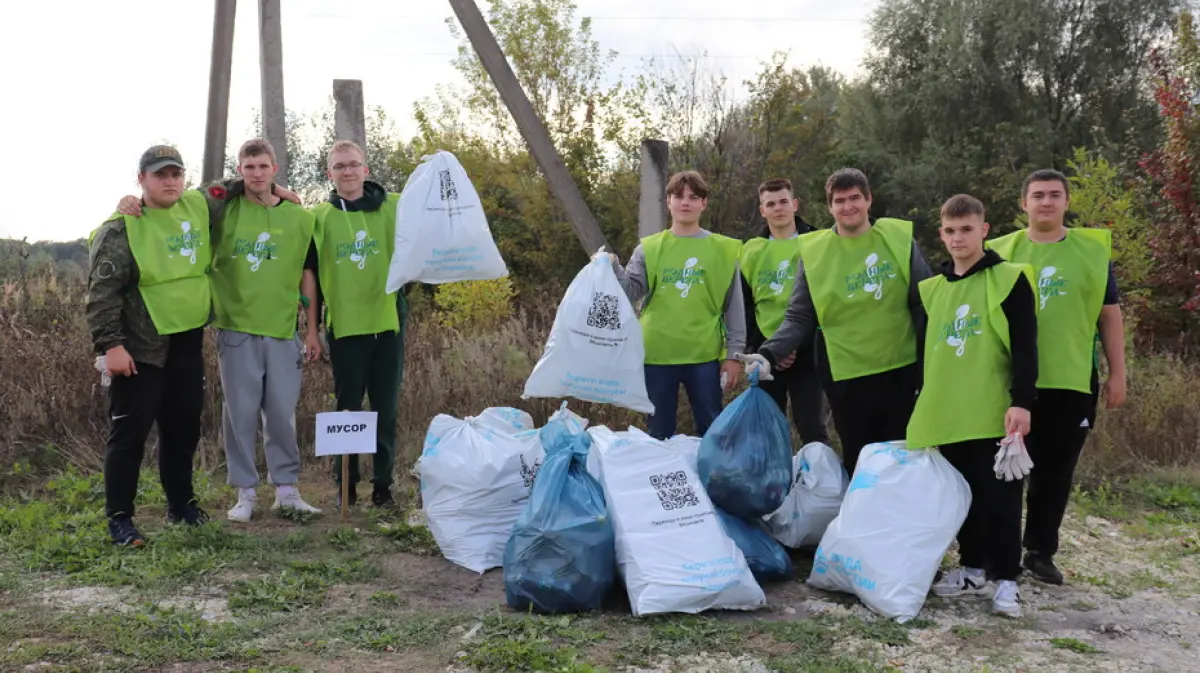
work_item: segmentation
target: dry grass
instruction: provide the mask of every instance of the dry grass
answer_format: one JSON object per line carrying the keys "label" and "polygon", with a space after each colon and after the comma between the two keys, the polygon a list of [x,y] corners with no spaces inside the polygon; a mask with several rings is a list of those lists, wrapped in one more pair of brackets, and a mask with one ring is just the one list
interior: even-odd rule
{"label": "dry grass", "polygon": [[[107,428],[105,392],[92,365],[89,336],[83,318],[84,286],[46,277],[29,279],[26,293],[13,281],[0,285],[0,449],[0,479],[13,474],[15,464],[41,472],[72,464],[86,470],[98,470],[102,464],[104,438]],[[557,302],[552,292],[532,310],[521,310],[496,328],[461,334],[436,325],[428,301],[416,295],[408,334],[403,393],[400,400],[397,475],[403,482],[420,451],[425,430],[435,414],[472,415],[489,406],[515,406],[529,411],[540,424],[556,408],[555,400],[521,400],[524,382],[541,352]],[[1102,413],[1081,467],[1081,477],[1097,480],[1154,469],[1171,469],[1197,464],[1200,448],[1200,366],[1171,357],[1143,354],[1130,363],[1129,405],[1117,412]],[[206,342],[209,403],[204,411],[199,465],[205,470],[221,470],[224,460],[220,445],[220,388],[213,342]],[[298,417],[302,446],[312,447],[315,413],[333,409],[331,370],[327,361],[307,367]],[[624,428],[628,424],[645,425],[643,416],[611,407],[572,402],[571,407],[595,423]],[[680,432],[691,431],[689,412],[681,395]],[[303,452],[309,468],[318,465],[311,448]],[[155,461],[152,440],[146,463]]]}

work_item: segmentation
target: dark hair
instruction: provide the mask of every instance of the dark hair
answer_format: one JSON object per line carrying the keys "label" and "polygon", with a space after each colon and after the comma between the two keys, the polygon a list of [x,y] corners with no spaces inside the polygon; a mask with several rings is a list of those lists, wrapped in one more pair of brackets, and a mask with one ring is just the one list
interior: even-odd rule
{"label": "dark hair", "polygon": [[789,194],[793,193],[793,186],[790,180],[783,178],[772,178],[759,185],[758,190],[759,196],[765,192],[772,192],[786,190]]}
{"label": "dark hair", "polygon": [[1029,187],[1033,182],[1050,181],[1059,181],[1063,186],[1065,195],[1069,198],[1070,194],[1070,188],[1069,181],[1063,173],[1054,169],[1039,169],[1029,174],[1025,179],[1022,186],[1022,200],[1027,196]]}
{"label": "dark hair", "polygon": [[976,215],[983,217],[985,216],[985,211],[983,203],[978,199],[967,194],[956,194],[948,199],[941,208],[940,216],[944,219],[956,219]]}
{"label": "dark hair", "polygon": [[694,170],[688,170],[673,174],[668,181],[666,188],[666,194],[678,197],[682,195],[684,187],[689,187],[696,196],[702,199],[707,199],[709,195],[709,190],[708,186],[699,172]]}
{"label": "dark hair", "polygon": [[836,171],[827,179],[825,187],[827,201],[827,205],[831,205],[834,192],[848,190],[858,187],[866,198],[870,198],[871,194],[868,178],[861,170],[852,168],[844,168]]}

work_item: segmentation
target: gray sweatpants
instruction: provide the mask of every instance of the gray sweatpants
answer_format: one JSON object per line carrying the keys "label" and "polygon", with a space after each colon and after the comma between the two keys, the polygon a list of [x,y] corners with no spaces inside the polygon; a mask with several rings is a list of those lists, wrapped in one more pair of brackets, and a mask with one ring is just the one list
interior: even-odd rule
{"label": "gray sweatpants", "polygon": [[300,395],[303,361],[303,346],[298,337],[286,340],[219,329],[217,339],[221,382],[224,395],[223,414],[223,435],[228,471],[228,485],[240,488],[254,488],[259,481],[256,459],[260,415],[263,423],[263,441],[268,469],[268,481],[275,485],[294,485],[299,479],[300,461],[295,424],[295,414]]}

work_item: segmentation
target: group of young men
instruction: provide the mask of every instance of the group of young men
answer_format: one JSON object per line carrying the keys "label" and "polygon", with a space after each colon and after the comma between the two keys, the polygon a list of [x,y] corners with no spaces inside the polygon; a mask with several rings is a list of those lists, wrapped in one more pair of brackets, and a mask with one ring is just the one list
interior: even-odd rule
{"label": "group of young men", "polygon": [[[1030,226],[990,241],[983,203],[959,194],[943,204],[939,232],[950,258],[934,275],[914,238],[912,222],[887,217],[870,222],[871,189],[864,173],[844,168],[827,178],[826,200],[835,225],[817,231],[802,220],[790,181],[771,179],[758,188],[764,230],[746,243],[700,227],[710,189],[695,170],[674,174],[666,187],[672,227],[642,240],[625,267],[609,252],[615,273],[632,302],[641,304],[647,391],[656,411],[648,418],[648,433],[663,440],[675,433],[679,387],[688,393],[696,435],[703,435],[722,409],[723,393],[738,386],[745,365],[786,414],[788,404],[803,443],[828,441],[822,396],[827,397],[847,473],[853,473],[864,445],[902,439],[912,448],[938,447],[971,486],[973,504],[958,536],[962,564],[933,587],[941,596],[992,593],[996,612],[1020,615],[1016,580],[1023,566],[1040,580],[1061,585],[1063,578],[1053,561],[1077,461],[1095,417],[1099,390],[1097,336],[1110,367],[1103,391],[1109,409],[1124,403],[1124,337],[1107,229],[1065,226],[1070,184],[1060,172],[1040,169],[1026,178],[1020,198]],[[229,484],[239,489],[229,520],[249,522],[257,503],[256,449],[261,415],[265,455],[278,506],[318,512],[297,491],[300,462],[295,423],[303,365],[330,351],[338,410],[362,410],[365,395],[379,416],[372,503],[392,504],[396,410],[402,375],[407,306],[404,292],[385,292],[399,196],[370,181],[362,148],[349,141],[336,141],[328,154],[327,175],[335,186],[328,200],[309,210],[273,182],[278,166],[270,143],[253,138],[238,150],[239,179],[185,191],[181,156],[171,146],[150,147],[138,163],[142,198],[128,196],[91,238],[87,320],[110,387],[111,426],[105,457],[106,512],[115,544],[144,545],[132,519],[144,442],[157,422],[160,472],[171,522],[202,523],[209,518],[196,502],[191,475],[205,393],[203,333],[209,323],[216,327]],[[360,477],[356,456],[351,463],[350,506]],[[1021,541],[1022,494],[1028,479],[1028,517]],[[318,334],[323,303],[326,343]]]}
{"label": "group of young men", "polygon": [[[365,395],[379,418],[372,501],[376,506],[391,506],[397,400],[401,386],[406,308],[405,292],[386,293],[386,277],[394,243],[397,195],[371,181],[363,150],[351,141],[335,141],[327,156],[327,175],[335,186],[327,201],[305,210],[294,193],[273,184],[278,168],[274,148],[264,139],[251,139],[238,149],[238,179],[190,190],[184,188],[184,162],[175,147],[154,145],[143,153],[137,170],[142,196],[121,198],[117,212],[91,234],[86,317],[101,368],[111,379],[109,398],[110,426],[104,466],[108,528],[114,544],[143,547],[145,540],[132,522],[139,472],[150,428],[157,424],[160,477],[167,501],[167,521],[198,525],[210,519],[195,499],[192,460],[199,441],[206,382],[203,352],[205,326],[214,325],[223,397],[223,438],[230,485],[238,488],[238,500],[226,516],[233,522],[250,522],[257,504],[256,452],[261,421],[268,476],[276,491],[273,507],[320,512],[302,499],[297,488],[301,464],[295,421],[304,362],[318,360],[327,346],[332,364],[337,410],[362,410]],[[357,456],[351,457],[349,505],[355,504],[359,474]],[[318,330],[324,303],[325,343]],[[334,479],[340,483],[340,463],[334,462]]]}
{"label": "group of young men", "polygon": [[[759,185],[760,210],[768,227],[746,243],[704,230],[699,224],[710,191],[694,170],[672,175],[666,188],[672,227],[642,240],[625,267],[609,252],[616,274],[632,303],[641,302],[647,392],[656,410],[648,419],[648,433],[662,440],[675,433],[679,385],[688,393],[696,435],[703,435],[722,409],[722,390],[736,387],[745,363],[786,414],[788,397],[802,442],[826,441],[822,393],[827,397],[847,473],[853,473],[864,445],[904,439],[910,448],[937,448],[962,474],[972,490],[971,508],[958,536],[961,566],[945,575],[933,590],[943,596],[991,593],[997,614],[1020,616],[1017,579],[1023,565],[1037,580],[1060,585],[1064,579],[1053,560],[1077,462],[1095,415],[1100,391],[1096,339],[1102,343],[1110,371],[1103,390],[1109,409],[1121,405],[1125,397],[1124,333],[1111,260],[1111,238],[1108,229],[1065,226],[1070,183],[1059,171],[1041,169],[1026,177],[1020,198],[1030,226],[990,241],[983,203],[968,195],[955,195],[942,206],[939,232],[950,258],[934,275],[914,239],[912,222],[892,218],[868,219],[872,193],[866,175],[855,169],[840,169],[826,180],[826,200],[835,225],[815,231],[798,217],[791,182],[777,178]],[[1026,479],[1028,516],[1021,541],[1022,498]]]}

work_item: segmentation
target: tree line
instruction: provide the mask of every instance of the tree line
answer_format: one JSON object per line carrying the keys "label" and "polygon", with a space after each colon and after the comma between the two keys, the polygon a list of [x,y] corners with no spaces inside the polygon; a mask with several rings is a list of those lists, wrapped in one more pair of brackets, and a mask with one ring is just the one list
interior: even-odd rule
{"label": "tree line", "polygon": [[[786,53],[775,53],[747,83],[730,82],[704,53],[644,60],[633,74],[615,73],[616,52],[602,48],[571,0],[493,0],[487,17],[497,39],[609,241],[624,259],[636,244],[639,147],[643,137],[669,141],[671,170],[697,168],[713,186],[704,226],[743,239],[761,227],[755,187],[768,176],[785,176],[795,183],[803,217],[817,227],[831,224],[822,189],[827,174],[846,165],[863,169],[872,181],[873,215],[912,219],[925,252],[937,261],[937,209],[952,193],[969,192],[987,203],[989,221],[998,234],[1020,225],[1020,183],[1031,170],[1053,166],[1071,175],[1074,224],[1114,228],[1120,279],[1140,343],[1180,350],[1200,344],[1196,310],[1200,304],[1200,208],[1192,168],[1200,147],[1197,111],[1200,64],[1191,15],[1184,0],[883,0],[869,19],[870,48],[861,77],[851,80],[827,68],[792,65]],[[465,84],[440,87],[414,106],[417,134],[401,139],[386,112],[370,110],[367,153],[374,180],[397,192],[423,155],[439,148],[454,152],[471,176],[519,291],[563,287],[587,260],[485,70],[455,20],[446,25],[459,44],[453,63]],[[333,139],[333,101],[309,115],[288,111],[289,184],[311,203],[329,194],[322,156]],[[79,259],[77,250],[39,245],[30,259]],[[14,255],[0,255],[0,274],[11,272]]]}

